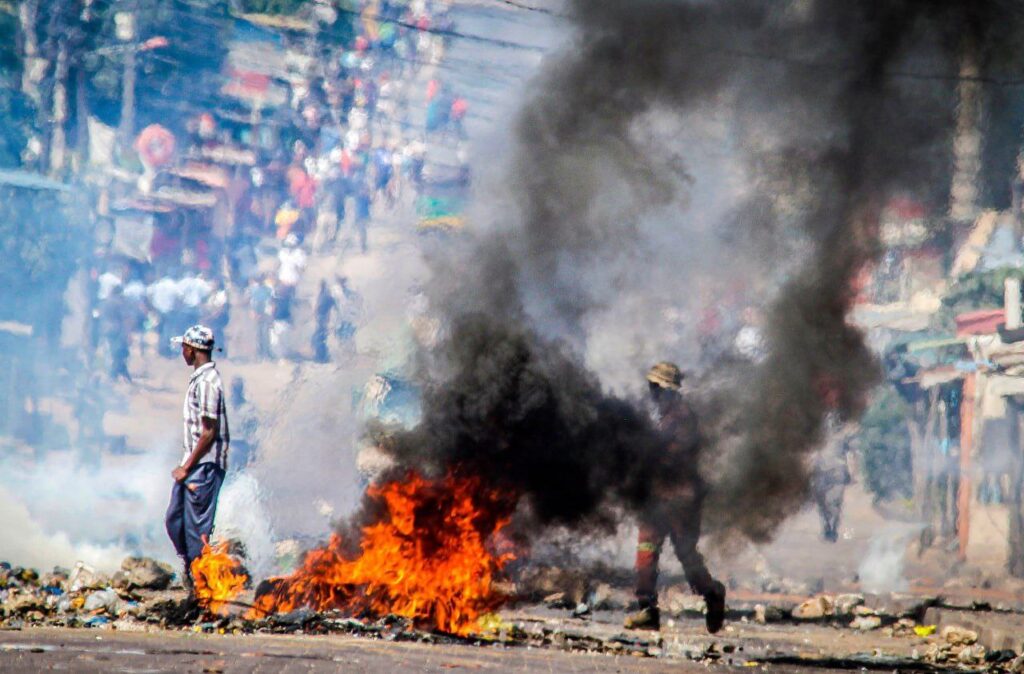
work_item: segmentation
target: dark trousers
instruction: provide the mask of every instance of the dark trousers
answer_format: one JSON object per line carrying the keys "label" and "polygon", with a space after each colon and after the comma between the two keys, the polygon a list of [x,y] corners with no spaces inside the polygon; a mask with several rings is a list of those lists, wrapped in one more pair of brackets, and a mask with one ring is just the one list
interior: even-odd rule
{"label": "dark trousers", "polygon": [[208,540],[213,531],[218,495],[226,472],[214,463],[202,463],[190,473],[184,482],[175,482],[165,520],[167,532],[178,554],[189,564],[195,559],[201,556],[204,544],[203,537]]}
{"label": "dark trousers", "polygon": [[651,508],[640,517],[636,562],[637,577],[636,596],[641,607],[657,606],[657,588],[658,564],[663,543],[666,537],[670,538],[677,557],[681,563],[688,583],[694,592],[704,596],[713,591],[715,581],[706,567],[705,562],[697,547],[700,536],[701,520],[700,498],[694,500],[672,501]]}
{"label": "dark trousers", "polygon": [[821,518],[824,540],[834,542],[838,540],[838,528],[842,511],[844,494],[846,485],[851,481],[849,473],[846,466],[829,468],[816,468],[811,475],[811,489]]}
{"label": "dark trousers", "polygon": [[325,325],[322,325],[318,322],[311,340],[314,361],[320,363],[326,363],[330,361],[330,356],[327,341],[328,333]]}
{"label": "dark trousers", "polygon": [[834,542],[838,540],[838,528],[841,517],[845,487],[845,483],[836,483],[829,485],[816,485],[814,492],[814,497],[822,523],[823,537],[826,541]]}

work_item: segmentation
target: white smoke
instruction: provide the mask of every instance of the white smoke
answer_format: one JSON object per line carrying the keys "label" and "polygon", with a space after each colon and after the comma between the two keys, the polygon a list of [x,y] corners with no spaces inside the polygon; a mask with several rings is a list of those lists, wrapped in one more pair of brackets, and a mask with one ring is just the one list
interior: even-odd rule
{"label": "white smoke", "polygon": [[232,473],[227,479],[221,490],[216,518],[215,539],[240,541],[244,546],[246,554],[246,565],[253,578],[264,578],[276,571],[275,539],[262,490],[257,479],[248,473]]}
{"label": "white smoke", "polygon": [[173,450],[167,448],[138,455],[105,455],[98,466],[79,464],[79,454],[73,451],[50,452],[37,461],[10,454],[0,460],[0,556],[14,564],[41,566],[69,566],[80,560],[103,571],[115,571],[127,554],[152,556],[164,560],[174,560],[174,553],[165,533],[163,522],[171,485],[170,467],[174,465]]}
{"label": "white smoke", "polygon": [[121,560],[129,553],[126,549],[116,544],[104,546],[82,541],[74,541],[65,530],[54,530],[50,532],[37,521],[23,502],[4,487],[0,487],[0,519],[3,523],[3,532],[0,536],[0,558],[12,564],[45,569],[58,566],[67,568],[77,560],[99,569],[109,572],[119,567]]}
{"label": "white smoke", "polygon": [[281,538],[324,537],[333,525],[331,518],[342,517],[353,511],[362,493],[364,480],[356,465],[363,444],[362,433],[368,411],[362,400],[368,383],[376,374],[406,376],[417,336],[423,331],[415,300],[425,272],[416,238],[407,236],[411,243],[388,242],[367,254],[347,256],[327,273],[329,283],[343,275],[358,298],[346,310],[357,326],[355,342],[331,364],[295,367],[290,380],[270,414],[261,415],[258,458],[250,471],[257,481],[273,531]]}
{"label": "white smoke", "polygon": [[908,544],[913,536],[920,531],[921,527],[913,524],[891,523],[874,534],[869,543],[867,552],[858,569],[861,587],[866,592],[878,594],[905,591],[909,584],[904,575],[905,557]]}

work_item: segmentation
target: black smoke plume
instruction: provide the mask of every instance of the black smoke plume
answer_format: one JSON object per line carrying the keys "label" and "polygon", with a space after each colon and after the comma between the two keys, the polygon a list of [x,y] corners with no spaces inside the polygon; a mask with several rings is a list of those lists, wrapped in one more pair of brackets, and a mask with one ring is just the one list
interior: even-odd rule
{"label": "black smoke plume", "polygon": [[489,483],[528,498],[532,515],[541,522],[575,525],[584,520],[611,522],[606,506],[623,502],[639,507],[646,499],[655,468],[671,469],[660,462],[661,441],[637,406],[602,393],[599,383],[562,344],[541,340],[529,328],[518,328],[480,313],[456,318],[444,347],[448,376],[425,396],[422,421],[416,429],[391,437],[388,449],[401,465],[438,470],[454,466],[486,478]]}
{"label": "black smoke plume", "polygon": [[[685,197],[702,175],[683,149],[651,141],[645,126],[653,115],[723,115],[731,126],[737,160],[751,176],[749,211],[741,204],[730,212],[729,236],[784,242],[779,249],[800,254],[767,311],[767,358],[757,366],[720,364],[697,379],[719,382],[706,390],[705,451],[715,459],[707,518],[715,529],[763,541],[807,499],[807,458],[818,443],[826,410],[822,388],[838,391],[837,408],[845,417],[856,417],[879,371],[860,331],[848,322],[857,276],[878,254],[879,213],[888,198],[907,189],[943,211],[948,194],[960,59],[973,49],[984,76],[1004,51],[1024,16],[1009,3],[992,0],[575,0],[567,5],[576,29],[573,43],[550,62],[520,114],[502,207],[467,245],[437,260],[430,299],[445,333],[437,346],[423,354],[424,416],[419,427],[392,436],[387,448],[402,466],[439,470],[463,464],[517,490],[541,521],[572,525],[606,516],[614,506],[642,507],[652,478],[673,474],[658,463],[660,439],[637,402],[607,394],[580,355],[588,339],[586,318],[604,299],[592,290],[592,279],[626,259],[642,266],[643,220],[657,213],[681,250],[690,243]],[[784,261],[758,258],[755,250],[746,259],[722,260],[722,266],[750,264],[766,270]],[[677,293],[693,293],[683,271]]]}

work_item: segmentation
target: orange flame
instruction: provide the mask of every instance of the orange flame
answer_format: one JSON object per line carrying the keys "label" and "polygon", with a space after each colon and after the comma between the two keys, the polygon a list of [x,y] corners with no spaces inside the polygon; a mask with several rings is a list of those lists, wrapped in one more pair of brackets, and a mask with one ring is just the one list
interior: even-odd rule
{"label": "orange flame", "polygon": [[287,612],[306,605],[316,610],[340,609],[354,615],[382,616],[394,614],[448,633],[464,635],[474,632],[480,616],[497,608],[506,599],[491,585],[495,576],[512,557],[512,553],[494,554],[488,548],[488,541],[508,524],[512,501],[496,490],[486,489],[478,478],[450,476],[434,482],[411,472],[404,481],[390,482],[368,488],[368,495],[386,508],[386,515],[361,530],[360,554],[353,559],[347,558],[340,535],[333,535],[327,544],[307,553],[302,566],[290,576],[270,579],[274,589],[258,598],[250,617],[260,617],[277,612]]}
{"label": "orange flame", "polygon": [[223,611],[227,603],[232,601],[242,593],[249,577],[241,571],[239,562],[229,555],[227,543],[221,543],[214,546],[205,545],[201,556],[192,561],[190,569],[193,577],[196,599],[203,608],[212,613],[219,614]]}

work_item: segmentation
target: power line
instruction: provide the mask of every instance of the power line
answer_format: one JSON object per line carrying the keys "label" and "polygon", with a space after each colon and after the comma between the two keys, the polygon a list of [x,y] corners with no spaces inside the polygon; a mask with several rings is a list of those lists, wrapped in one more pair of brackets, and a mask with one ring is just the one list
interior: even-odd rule
{"label": "power line", "polygon": [[527,45],[498,38],[494,38],[459,32],[453,29],[445,29],[429,27],[424,28],[414,24],[395,19],[390,19],[383,17],[379,14],[366,14],[362,12],[340,8],[335,8],[339,13],[391,23],[411,30],[433,34],[444,37],[448,37],[468,40],[505,48],[542,53],[548,51],[541,47],[533,45]]}
{"label": "power line", "polygon": [[[528,45],[499,38],[490,37],[461,32],[456,30],[432,27],[422,27],[415,24],[395,19],[388,18],[378,13],[370,13],[338,7],[334,7],[336,12],[361,19],[369,19],[385,23],[390,23],[413,31],[427,33],[445,37],[467,40],[505,48],[544,53],[546,49],[533,45]],[[239,16],[231,14],[222,17],[228,21],[222,22],[220,17],[201,16],[203,20],[210,25],[218,25],[225,28],[229,28],[228,22],[245,19]],[[180,9],[172,6],[161,8],[161,11],[193,19],[193,13],[187,10]],[[272,27],[263,27],[272,32],[280,30]],[[535,8],[539,11],[554,14],[547,10]]]}
{"label": "power line", "polygon": [[[546,48],[496,38],[460,32],[456,30],[421,26],[403,21],[390,19],[378,14],[372,14],[338,7],[335,11],[355,17],[391,23],[416,32],[423,32],[451,38],[467,40],[499,47],[546,54]],[[708,53],[750,60],[783,64],[801,68],[816,69],[828,72],[852,72],[858,68],[853,65],[809,61],[786,55],[704,45]],[[970,82],[1003,87],[1015,87],[1024,86],[1024,77],[966,76],[955,73],[934,73],[903,71],[889,71],[885,76],[890,79],[929,81]],[[532,11],[560,18],[570,18],[549,9],[526,4],[517,0],[492,0],[496,2],[525,11]],[[164,11],[194,19],[194,13],[168,6]],[[212,25],[220,22],[217,18],[201,17]],[[235,20],[239,18],[228,14],[224,19]],[[1013,6],[1018,13],[1024,12],[1024,8]]]}
{"label": "power line", "polygon": [[495,0],[495,1],[518,9],[535,12],[560,18],[568,18],[567,16],[546,8],[529,5],[513,0]]}
{"label": "power line", "polygon": [[[892,71],[885,74],[888,79],[897,79],[927,81],[972,82],[996,86],[1009,87],[1024,86],[1024,77],[999,77],[978,75],[974,76],[948,73],[925,73],[905,71]],[[770,62],[777,62],[799,67],[837,72],[848,72],[856,70],[856,66],[830,63],[811,62],[784,55],[754,52],[745,50],[707,47],[709,52],[746,59]],[[495,2],[522,10],[536,12],[563,19],[572,19],[569,15],[556,12],[550,9],[526,4],[517,0],[492,0]],[[1024,7],[1010,0],[1006,0],[1005,7],[1024,18]]]}
{"label": "power line", "polygon": [[[756,52],[736,49],[714,48],[709,48],[708,52],[756,61],[782,63],[790,66],[834,72],[855,72],[858,68],[853,65],[807,61],[785,55]],[[978,75],[964,75],[948,73],[929,73],[897,70],[884,73],[884,78],[929,81],[972,82],[1009,87],[1024,86],[1024,78],[1016,77],[1006,78]]]}

